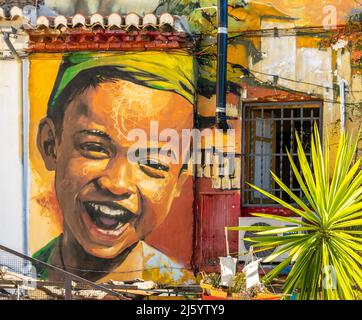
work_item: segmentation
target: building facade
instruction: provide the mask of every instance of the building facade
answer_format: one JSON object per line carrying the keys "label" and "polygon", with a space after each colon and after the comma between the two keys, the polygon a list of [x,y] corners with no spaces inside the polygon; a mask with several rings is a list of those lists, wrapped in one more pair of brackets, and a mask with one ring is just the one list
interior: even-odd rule
{"label": "building facade", "polygon": [[[361,24],[357,14],[334,29],[312,26],[301,27],[297,19],[272,5],[257,2],[229,1],[226,112],[230,132],[218,131],[215,122],[217,42],[217,1],[122,1],[77,1],[66,7],[63,1],[21,2],[1,4],[0,15],[0,78],[2,143],[5,159],[1,171],[2,223],[0,227],[0,243],[95,281],[145,279],[168,283],[195,282],[194,275],[201,270],[214,270],[218,265],[218,257],[226,255],[224,227],[238,225],[240,218],[248,218],[252,212],[290,214],[251,188],[249,182],[291,202],[273,182],[270,171],[274,172],[297,194],[303,196],[288,161],[286,149],[296,156],[295,131],[299,134],[307,151],[315,122],[323,136],[328,136],[334,147],[342,129],[356,130],[361,122]],[[142,159],[135,153],[137,162],[130,162],[123,151],[131,146],[128,137],[133,128],[145,131],[148,146]],[[162,149],[163,144],[154,147],[153,129],[168,144],[167,165],[159,159],[153,160],[151,150]],[[182,137],[185,129],[200,131],[200,145],[194,145],[192,140],[175,143],[173,137]],[[230,253],[238,255],[239,246],[237,233],[229,235]],[[190,158],[181,150],[199,150]],[[40,270],[39,277],[55,277]],[[177,160],[169,162],[173,149]]]}

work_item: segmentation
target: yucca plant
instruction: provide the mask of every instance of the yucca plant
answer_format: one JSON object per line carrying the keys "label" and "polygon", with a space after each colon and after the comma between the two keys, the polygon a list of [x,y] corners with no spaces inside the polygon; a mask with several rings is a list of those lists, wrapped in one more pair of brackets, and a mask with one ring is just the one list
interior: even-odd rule
{"label": "yucca plant", "polygon": [[297,299],[357,299],[361,298],[362,278],[362,259],[360,254],[362,250],[362,232],[360,227],[362,223],[362,172],[360,168],[360,159],[353,164],[353,156],[356,150],[359,134],[354,138],[344,132],[341,136],[332,172],[330,172],[330,155],[329,142],[326,138],[322,149],[317,125],[314,125],[314,134],[311,139],[311,166],[309,163],[298,135],[296,133],[298,159],[301,175],[289,151],[288,157],[295,176],[308,203],[297,196],[272,172],[273,179],[290,197],[294,201],[295,205],[290,204],[256,186],[250,185],[255,189],[302,218],[302,222],[292,217],[255,213],[254,216],[273,219],[296,224],[294,227],[230,227],[229,230],[246,230],[255,232],[255,237],[245,238],[244,240],[255,242],[254,247],[258,250],[265,250],[280,246],[274,253],[267,257],[263,262],[272,262],[277,256],[289,251],[288,257],[263,278],[266,284],[278,275],[283,269],[292,263],[292,268],[285,282],[284,291],[287,295],[298,291]]}

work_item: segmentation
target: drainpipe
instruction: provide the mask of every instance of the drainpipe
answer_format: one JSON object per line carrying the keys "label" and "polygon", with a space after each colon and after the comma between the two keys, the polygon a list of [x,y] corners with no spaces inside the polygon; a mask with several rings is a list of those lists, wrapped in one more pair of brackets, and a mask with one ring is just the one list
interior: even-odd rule
{"label": "drainpipe", "polygon": [[340,94],[340,123],[341,135],[344,130],[345,126],[345,106],[346,94],[346,90],[348,86],[348,82],[346,80],[342,79],[339,84]]}
{"label": "drainpipe", "polygon": [[[27,131],[28,125],[28,120],[27,113],[24,107],[23,86],[23,79],[24,75],[23,70],[23,62],[21,58],[12,43],[10,39],[10,32],[6,31],[7,32],[2,32],[4,41],[7,46],[11,52],[13,57],[18,63],[18,96],[19,106],[22,114],[21,125],[22,139],[21,143],[22,157],[23,173],[22,171],[23,187],[22,191],[23,193],[23,253],[28,255],[28,215],[27,217],[28,209],[28,186],[29,182],[28,175],[28,157],[29,153],[28,146],[28,135]],[[11,34],[16,34],[17,30],[13,28]]]}
{"label": "drainpipe", "polygon": [[216,124],[218,128],[226,131],[229,128],[226,119],[226,99],[227,77],[227,29],[228,15],[227,11],[228,7],[228,0],[218,0],[218,31],[217,42],[218,46],[217,57],[217,74],[216,97]]}

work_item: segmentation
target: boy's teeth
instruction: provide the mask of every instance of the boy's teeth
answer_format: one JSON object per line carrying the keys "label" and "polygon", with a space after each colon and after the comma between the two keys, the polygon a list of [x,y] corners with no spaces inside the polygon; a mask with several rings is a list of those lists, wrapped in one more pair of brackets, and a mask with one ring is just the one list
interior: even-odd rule
{"label": "boy's teeth", "polygon": [[123,211],[121,210],[115,210],[108,207],[109,206],[95,204],[91,204],[94,209],[103,213],[104,214],[114,216],[122,215],[123,213]]}
{"label": "boy's teeth", "polygon": [[90,203],[88,204],[96,210],[100,210],[99,209],[100,206],[96,204],[92,203]]}
{"label": "boy's teeth", "polygon": [[102,205],[101,205],[99,209],[99,210],[105,214],[109,214],[110,215],[112,210],[106,206]]}

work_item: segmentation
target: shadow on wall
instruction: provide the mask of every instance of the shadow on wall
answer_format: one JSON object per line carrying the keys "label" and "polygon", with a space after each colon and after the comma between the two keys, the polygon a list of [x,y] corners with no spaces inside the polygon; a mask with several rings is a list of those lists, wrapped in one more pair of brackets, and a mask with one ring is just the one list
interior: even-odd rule
{"label": "shadow on wall", "polygon": [[89,15],[97,12],[103,15],[107,15],[113,12],[127,13],[131,12],[135,12],[141,15],[145,13],[153,12],[159,4],[159,0],[131,0],[133,1],[125,0],[45,0],[45,4],[50,8],[56,11],[61,14],[70,16],[76,13],[81,13],[85,15]]}

